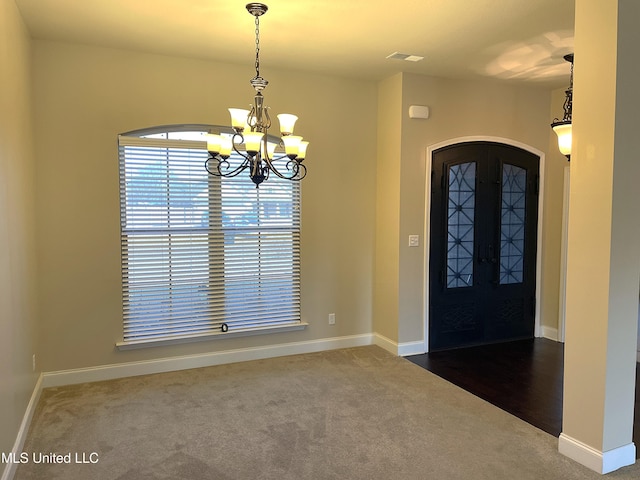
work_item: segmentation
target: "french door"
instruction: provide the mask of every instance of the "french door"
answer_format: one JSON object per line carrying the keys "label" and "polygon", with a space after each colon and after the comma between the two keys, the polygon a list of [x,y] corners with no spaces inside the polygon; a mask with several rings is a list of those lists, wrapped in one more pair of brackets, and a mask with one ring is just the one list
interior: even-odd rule
{"label": "french door", "polygon": [[431,197],[429,311],[429,351],[534,337],[535,303],[539,157],[519,148],[491,142],[472,142],[444,147],[434,152]]}

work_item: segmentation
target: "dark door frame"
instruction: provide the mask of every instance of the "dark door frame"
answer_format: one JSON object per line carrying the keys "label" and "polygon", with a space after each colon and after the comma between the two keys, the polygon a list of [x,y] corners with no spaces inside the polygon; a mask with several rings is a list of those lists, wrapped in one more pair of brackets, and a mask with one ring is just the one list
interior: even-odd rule
{"label": "dark door frame", "polygon": [[491,136],[467,136],[449,139],[427,147],[426,158],[425,214],[424,221],[423,243],[424,249],[424,291],[423,314],[424,318],[423,327],[423,352],[429,352],[429,304],[430,270],[429,265],[431,209],[431,191],[433,154],[436,150],[448,146],[473,142],[492,142],[515,147],[532,153],[539,157],[539,186],[537,232],[536,273],[536,307],[534,336],[552,338],[557,337],[558,332],[547,328],[543,328],[541,324],[541,278],[542,256],[542,229],[544,212],[543,207],[544,191],[545,153],[529,145],[511,139]]}

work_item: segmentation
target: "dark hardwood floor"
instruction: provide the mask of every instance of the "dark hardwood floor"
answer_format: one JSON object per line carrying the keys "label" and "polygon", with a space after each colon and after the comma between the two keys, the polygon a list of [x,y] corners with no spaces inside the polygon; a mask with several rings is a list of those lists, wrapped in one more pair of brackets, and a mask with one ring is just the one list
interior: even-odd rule
{"label": "dark hardwood floor", "polygon": [[[563,344],[542,338],[436,352],[405,357],[410,361],[554,436],[558,437],[562,430]],[[636,396],[633,439],[635,444],[639,446],[640,436],[640,404],[639,399],[640,369],[636,368]]]}

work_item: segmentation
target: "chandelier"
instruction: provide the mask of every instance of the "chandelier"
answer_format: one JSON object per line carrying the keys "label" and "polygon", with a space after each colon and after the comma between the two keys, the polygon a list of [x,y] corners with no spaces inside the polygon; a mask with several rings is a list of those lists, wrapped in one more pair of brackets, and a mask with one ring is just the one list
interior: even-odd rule
{"label": "chandelier", "polygon": [[566,156],[570,160],[572,141],[572,107],[573,85],[573,76],[574,56],[573,52],[564,56],[564,59],[571,64],[570,85],[565,92],[566,97],[563,105],[564,115],[561,121],[556,117],[551,125],[551,126],[558,137],[558,144],[560,152]]}
{"label": "chandelier", "polygon": [[[295,123],[298,117],[291,114],[277,114],[280,126],[281,139],[275,142],[271,141],[268,131],[271,126],[271,119],[262,92],[268,84],[267,80],[260,76],[260,51],[259,18],[269,10],[266,5],[259,3],[250,3],[246,5],[247,11],[255,17],[255,64],[256,76],[249,81],[255,90],[254,101],[249,110],[234,108],[229,108],[233,133],[229,135],[212,132],[207,135],[207,148],[209,155],[204,167],[210,174],[223,177],[234,177],[248,169],[249,175],[256,188],[272,174],[286,180],[298,181],[306,176],[306,167],[302,163],[305,158],[308,142],[302,141],[302,137],[293,135]],[[241,159],[239,164],[229,161],[233,150]],[[277,157],[276,150],[279,146],[281,152]],[[244,149],[238,149],[244,143]],[[275,165],[279,162],[279,170]]]}

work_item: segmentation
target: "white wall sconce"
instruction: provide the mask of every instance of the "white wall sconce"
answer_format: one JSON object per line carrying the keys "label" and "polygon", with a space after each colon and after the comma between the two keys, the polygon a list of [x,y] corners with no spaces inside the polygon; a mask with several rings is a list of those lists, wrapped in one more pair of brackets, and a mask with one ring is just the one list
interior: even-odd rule
{"label": "white wall sconce", "polygon": [[570,160],[572,141],[572,102],[573,80],[574,53],[563,56],[565,60],[571,63],[570,85],[565,92],[566,96],[563,106],[564,114],[562,120],[555,118],[551,125],[552,128],[558,137],[558,144],[560,152],[566,156],[568,160]]}

